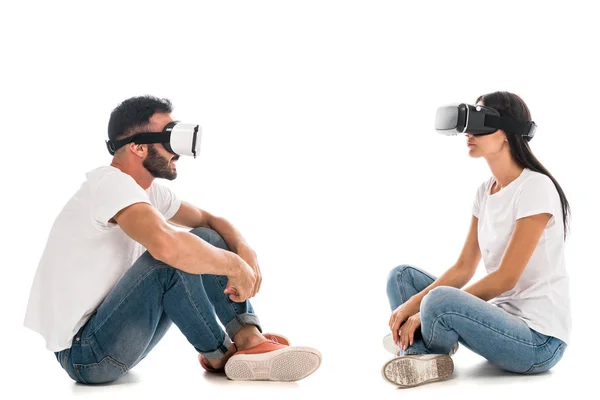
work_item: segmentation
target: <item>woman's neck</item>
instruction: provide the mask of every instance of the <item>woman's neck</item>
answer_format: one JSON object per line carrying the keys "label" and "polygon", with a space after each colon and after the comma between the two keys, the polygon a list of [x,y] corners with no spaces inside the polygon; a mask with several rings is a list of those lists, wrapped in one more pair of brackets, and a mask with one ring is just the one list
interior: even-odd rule
{"label": "woman's neck", "polygon": [[487,157],[486,160],[495,179],[495,186],[492,190],[496,192],[507,186],[521,175],[523,168],[516,164],[512,158],[509,152],[503,152],[492,157]]}

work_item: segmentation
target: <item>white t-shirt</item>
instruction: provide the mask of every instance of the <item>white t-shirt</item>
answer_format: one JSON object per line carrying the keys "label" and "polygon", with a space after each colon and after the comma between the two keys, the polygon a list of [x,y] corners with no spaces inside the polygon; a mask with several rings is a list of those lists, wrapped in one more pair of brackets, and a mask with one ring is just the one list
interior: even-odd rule
{"label": "white t-shirt", "polygon": [[108,222],[120,210],[135,203],[143,202],[151,204],[168,220],[175,215],[181,203],[171,190],[155,182],[145,191],[131,176],[111,166],[104,166],[86,173],[87,179],[68,202],[55,220],[33,281],[25,318],[25,326],[39,333],[45,338],[47,350],[58,351],[71,347],[72,338],[87,321],[122,276],[145,250],[141,245],[125,234],[117,224]]}
{"label": "white t-shirt", "polygon": [[551,179],[545,175],[525,168],[519,177],[495,194],[490,195],[491,188],[495,180],[491,178],[479,187],[473,206],[473,215],[478,218],[478,238],[482,257],[487,273],[495,271],[499,265],[517,220],[525,217],[542,213],[548,213],[552,215],[526,267],[514,288],[489,301],[525,321],[529,327],[543,334],[568,342],[571,328],[569,281],[565,264],[563,218],[560,197]]}

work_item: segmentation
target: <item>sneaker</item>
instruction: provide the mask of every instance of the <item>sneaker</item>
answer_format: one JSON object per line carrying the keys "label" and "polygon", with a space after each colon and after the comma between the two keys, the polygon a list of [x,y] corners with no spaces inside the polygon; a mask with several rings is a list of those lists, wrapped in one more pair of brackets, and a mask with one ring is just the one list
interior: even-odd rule
{"label": "sneaker", "polygon": [[279,334],[265,333],[263,335],[267,340],[284,345],[289,346],[290,342],[288,338],[284,336]]}
{"label": "sneaker", "polygon": [[404,388],[412,387],[432,382],[444,380],[448,378],[452,375],[454,368],[452,359],[449,355],[443,354],[425,354],[423,355],[408,355],[395,358],[386,363],[382,369],[383,377],[389,382]]}
{"label": "sneaker", "polygon": [[398,355],[400,351],[400,347],[395,344],[393,340],[393,335],[390,333],[383,338],[383,345],[386,351],[387,351],[395,355]]}
{"label": "sneaker", "polygon": [[449,354],[450,356],[454,355],[457,351],[459,347],[459,343],[457,342],[451,349]]}
{"label": "sneaker", "polygon": [[[266,338],[266,339],[276,343],[289,346],[290,342],[284,335],[266,333],[262,335]],[[209,365],[207,360],[205,356],[199,353],[198,357],[200,365],[204,368],[207,372],[220,373],[224,372],[225,367],[217,368],[213,368]],[[231,350],[235,353],[237,350],[234,343],[232,346],[234,348]],[[225,357],[229,357],[230,355],[226,353]]]}
{"label": "sneaker", "polygon": [[[393,336],[391,333],[386,335],[383,339],[383,345],[386,350],[396,356],[400,356],[400,347],[395,344],[393,340]],[[457,342],[451,349],[449,353],[449,355],[454,355],[457,351],[459,347],[459,343]]]}
{"label": "sneaker", "polygon": [[225,366],[225,373],[230,380],[276,381],[298,381],[314,373],[319,367],[321,363],[321,355],[319,351],[306,347],[294,347],[268,340],[254,347],[236,353],[230,358]]}

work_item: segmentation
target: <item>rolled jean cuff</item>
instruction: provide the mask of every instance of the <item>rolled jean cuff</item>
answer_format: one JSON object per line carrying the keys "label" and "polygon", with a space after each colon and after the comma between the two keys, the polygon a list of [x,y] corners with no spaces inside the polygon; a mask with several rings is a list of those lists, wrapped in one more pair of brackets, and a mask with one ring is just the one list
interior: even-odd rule
{"label": "rolled jean cuff", "polygon": [[233,344],[233,343],[230,338],[231,337],[225,336],[223,344],[216,350],[215,350],[211,352],[205,352],[201,353],[202,355],[208,359],[219,359],[223,358],[223,357],[227,351]]}
{"label": "rolled jean cuff", "polygon": [[262,329],[260,325],[260,321],[256,315],[251,313],[246,313],[238,315],[231,321],[226,325],[225,329],[227,334],[230,338],[234,338],[237,333],[241,330],[243,326],[250,325],[256,326],[258,330],[262,333]]}

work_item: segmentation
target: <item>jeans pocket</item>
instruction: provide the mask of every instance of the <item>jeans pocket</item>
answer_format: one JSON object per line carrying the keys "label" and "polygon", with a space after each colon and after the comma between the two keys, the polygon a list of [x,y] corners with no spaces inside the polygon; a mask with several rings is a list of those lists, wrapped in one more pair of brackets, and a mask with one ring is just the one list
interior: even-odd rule
{"label": "jeans pocket", "polygon": [[562,358],[567,345],[563,342],[561,342],[554,352],[552,356],[547,360],[540,363],[534,364],[529,370],[524,373],[526,374],[533,374],[546,372],[556,365]]}
{"label": "jeans pocket", "polygon": [[126,373],[127,369],[126,366],[109,356],[105,356],[99,363],[81,364],[74,364],[74,369],[78,379],[82,383],[90,384],[105,383],[113,381],[119,378]]}

